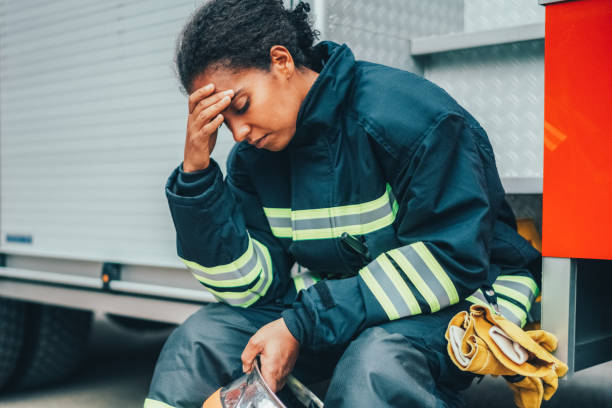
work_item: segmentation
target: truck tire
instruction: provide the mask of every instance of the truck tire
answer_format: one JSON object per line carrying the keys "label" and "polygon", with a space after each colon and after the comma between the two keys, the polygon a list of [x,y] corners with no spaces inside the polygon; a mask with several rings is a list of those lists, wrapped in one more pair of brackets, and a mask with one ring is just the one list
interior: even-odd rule
{"label": "truck tire", "polygon": [[91,328],[93,312],[31,303],[28,307],[27,314],[26,337],[16,372],[10,388],[14,390],[21,390],[39,387],[62,381],[74,373],[83,360],[87,349]]}
{"label": "truck tire", "polygon": [[26,306],[24,302],[17,301],[9,299],[0,298],[0,390],[8,383],[16,369],[23,346],[25,335],[25,322]]}

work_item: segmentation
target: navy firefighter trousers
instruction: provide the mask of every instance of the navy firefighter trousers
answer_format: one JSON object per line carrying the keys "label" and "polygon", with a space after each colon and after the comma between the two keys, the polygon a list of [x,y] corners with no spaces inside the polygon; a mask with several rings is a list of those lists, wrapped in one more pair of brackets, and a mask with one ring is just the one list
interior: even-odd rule
{"label": "navy firefighter trousers", "polygon": [[[397,320],[366,329],[344,348],[315,353],[302,348],[293,373],[302,382],[309,384],[330,379],[329,386],[324,402],[326,407],[334,408],[353,407],[460,407],[464,405],[461,392],[471,384],[475,375],[458,370],[447,355],[444,334],[449,321],[459,311],[468,309],[470,304],[464,301],[435,313]],[[170,407],[199,408],[206,398],[219,388],[242,375],[241,354],[250,337],[262,326],[280,317],[283,307],[274,305],[242,309],[220,303],[205,305],[174,331],[165,344],[158,359],[145,407]]]}

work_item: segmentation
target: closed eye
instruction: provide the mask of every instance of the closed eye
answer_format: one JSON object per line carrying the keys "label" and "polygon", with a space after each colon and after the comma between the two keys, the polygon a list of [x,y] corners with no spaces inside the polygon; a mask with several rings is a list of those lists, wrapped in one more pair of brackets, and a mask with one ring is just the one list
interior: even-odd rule
{"label": "closed eye", "polygon": [[248,109],[250,104],[250,101],[247,99],[243,106],[239,109],[236,109],[236,113],[240,115],[240,114],[244,114]]}

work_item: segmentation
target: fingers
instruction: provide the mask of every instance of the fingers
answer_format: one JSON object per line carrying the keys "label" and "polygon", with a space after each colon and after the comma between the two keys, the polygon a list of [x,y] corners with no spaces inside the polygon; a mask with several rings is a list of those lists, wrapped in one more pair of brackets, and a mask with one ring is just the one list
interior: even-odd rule
{"label": "fingers", "polygon": [[218,128],[223,124],[224,118],[222,114],[218,114],[215,118],[201,128],[201,132],[210,135],[217,131]]}
{"label": "fingers", "polygon": [[[194,121],[193,126],[197,129],[201,128],[204,124],[209,122],[213,118],[214,118],[223,111],[230,105],[231,101],[231,97],[226,94],[225,96],[221,96],[216,103],[210,105],[199,113]],[[199,106],[194,113],[198,110]]]}
{"label": "fingers", "polygon": [[241,357],[243,368],[243,372],[248,373],[253,369],[253,365],[256,357],[261,353],[262,347],[252,336],[242,353]]}
{"label": "fingers", "polygon": [[187,122],[187,126],[183,167],[186,172],[207,168],[210,163],[210,155],[215,146],[217,138],[217,131],[223,122],[225,117],[220,113],[230,105],[233,94],[233,90],[228,90],[221,92],[214,92],[215,88],[214,84],[209,84],[194,91],[189,97],[189,114]]}
{"label": "fingers", "polygon": [[188,103],[189,107],[189,113],[191,114],[195,108],[198,103],[204,98],[212,94],[215,88],[213,84],[207,84],[207,85],[197,90],[190,94]]}
{"label": "fingers", "polygon": [[[191,114],[192,117],[197,117],[201,112],[222,101],[225,97],[229,97],[229,101],[234,95],[234,91],[230,89],[231,90],[227,90],[220,92],[214,93],[214,94],[200,101],[193,110]],[[224,108],[228,106],[226,105]]]}

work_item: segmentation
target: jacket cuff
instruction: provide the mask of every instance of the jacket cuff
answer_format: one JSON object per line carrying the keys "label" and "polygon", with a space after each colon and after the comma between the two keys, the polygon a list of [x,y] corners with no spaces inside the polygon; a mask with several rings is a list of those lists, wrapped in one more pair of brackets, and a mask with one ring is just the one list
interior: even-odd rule
{"label": "jacket cuff", "polygon": [[304,345],[307,344],[307,335],[314,330],[314,323],[301,305],[294,305],[294,309],[287,309],[282,312],[281,315],[286,325],[290,332],[300,345]]}
{"label": "jacket cuff", "polygon": [[195,197],[203,193],[213,184],[215,177],[215,167],[218,167],[217,163],[212,160],[207,168],[188,173],[183,170],[183,163],[180,164],[178,168],[178,174],[173,187],[173,192],[179,196],[190,197]]}
{"label": "jacket cuff", "polygon": [[209,166],[205,169],[189,173],[184,172],[181,165],[175,169],[169,177],[166,184],[166,194],[170,203],[187,206],[191,206],[196,202],[201,206],[206,206],[217,202],[223,190],[215,187],[216,184],[223,185],[223,176],[217,163],[211,159]]}

